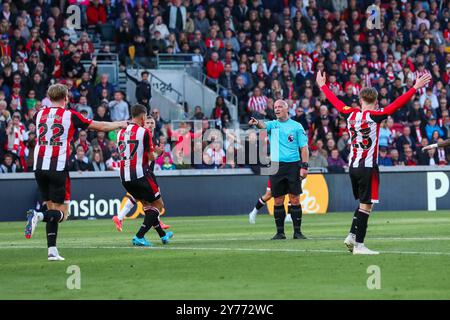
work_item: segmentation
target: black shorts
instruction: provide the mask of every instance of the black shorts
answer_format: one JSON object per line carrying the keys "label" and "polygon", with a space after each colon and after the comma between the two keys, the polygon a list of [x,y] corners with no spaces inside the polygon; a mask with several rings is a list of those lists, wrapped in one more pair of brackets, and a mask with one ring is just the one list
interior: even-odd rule
{"label": "black shorts", "polygon": [[140,178],[129,181],[122,181],[123,186],[129,194],[133,196],[136,201],[145,201],[151,203],[161,198],[159,186],[156,181],[155,175],[151,172],[147,172],[146,175]]}
{"label": "black shorts", "polygon": [[43,201],[51,201],[58,204],[62,204],[70,201],[71,193],[70,179],[68,171],[57,171],[39,170],[35,170],[35,178],[39,188],[41,195]]}
{"label": "black shorts", "polygon": [[360,203],[367,204],[378,203],[379,199],[379,171],[378,167],[370,168],[352,168],[352,166],[349,170],[352,186],[353,192],[355,199],[359,199]]}
{"label": "black shorts", "polygon": [[280,162],[278,172],[270,177],[270,181],[271,191],[273,197],[279,197],[288,194],[300,195],[302,192],[301,182],[300,175],[300,162]]}

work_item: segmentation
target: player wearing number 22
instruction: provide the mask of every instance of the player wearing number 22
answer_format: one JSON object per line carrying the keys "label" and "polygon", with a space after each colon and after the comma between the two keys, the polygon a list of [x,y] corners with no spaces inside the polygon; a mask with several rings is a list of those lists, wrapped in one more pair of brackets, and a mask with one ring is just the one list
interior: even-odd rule
{"label": "player wearing number 22", "polygon": [[378,105],[377,101],[378,95],[377,91],[373,88],[365,88],[361,90],[360,97],[361,109],[347,106],[336,97],[326,85],[326,76],[319,71],[317,75],[317,84],[330,102],[347,120],[347,126],[351,135],[351,150],[349,158],[349,170],[354,196],[360,203],[354,214],[350,231],[344,243],[353,254],[378,254],[378,252],[370,250],[364,246],[364,240],[366,233],[369,215],[373,207],[373,203],[378,203],[379,176],[379,172],[377,163],[378,159],[378,140],[380,125],[381,122],[407,104],[414,96],[418,90],[428,84],[431,78],[430,74],[426,74],[417,79],[415,85],[404,94],[382,110],[378,110]]}
{"label": "player wearing number 22", "polygon": [[145,216],[143,223],[136,235],[132,240],[132,244],[138,246],[149,246],[153,245],[143,236],[153,227],[156,230],[163,244],[167,244],[173,235],[170,231],[166,233],[161,227],[159,218],[160,212],[164,207],[159,188],[154,174],[151,169],[149,162],[154,160],[154,147],[150,131],[144,127],[147,116],[147,110],[145,106],[136,103],[131,109],[132,120],[127,127],[119,131],[117,138],[120,157],[120,173],[122,184],[128,193],[132,195],[135,200],[139,201],[143,204]]}
{"label": "player wearing number 22", "polygon": [[37,129],[37,144],[34,156],[34,174],[44,203],[48,210],[41,212],[29,212],[25,232],[25,238],[31,238],[38,223],[42,221],[46,222],[48,253],[48,260],[52,261],[65,260],[59,255],[56,244],[58,224],[66,220],[68,216],[68,204],[70,200],[70,180],[68,170],[68,162],[71,150],[70,143],[77,129],[103,131],[115,130],[126,126],[128,122],[100,122],[89,120],[77,112],[65,108],[69,101],[68,89],[63,84],[55,84],[49,87],[47,94],[53,106],[40,109],[35,115],[34,119]]}

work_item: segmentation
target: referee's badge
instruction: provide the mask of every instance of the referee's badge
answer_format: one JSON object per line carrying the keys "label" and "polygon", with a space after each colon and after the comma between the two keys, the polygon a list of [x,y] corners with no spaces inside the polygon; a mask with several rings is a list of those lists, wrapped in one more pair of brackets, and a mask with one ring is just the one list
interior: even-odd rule
{"label": "referee's badge", "polygon": [[288,141],[291,142],[295,141],[294,140],[294,137],[291,133],[288,137]]}

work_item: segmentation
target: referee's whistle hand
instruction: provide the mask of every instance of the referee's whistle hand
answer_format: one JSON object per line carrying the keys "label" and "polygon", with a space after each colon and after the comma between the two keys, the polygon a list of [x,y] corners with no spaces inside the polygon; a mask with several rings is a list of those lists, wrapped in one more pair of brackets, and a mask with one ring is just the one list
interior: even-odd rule
{"label": "referee's whistle hand", "polygon": [[251,126],[256,125],[257,125],[259,121],[256,119],[252,117],[251,118],[248,124]]}
{"label": "referee's whistle hand", "polygon": [[300,172],[300,176],[301,180],[305,179],[306,178],[308,174],[308,170],[306,169],[301,169]]}

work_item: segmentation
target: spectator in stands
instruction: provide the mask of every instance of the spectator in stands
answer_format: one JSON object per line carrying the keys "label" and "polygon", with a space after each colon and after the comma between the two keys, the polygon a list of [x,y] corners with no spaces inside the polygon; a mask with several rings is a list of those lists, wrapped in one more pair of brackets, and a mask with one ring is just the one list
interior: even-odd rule
{"label": "spectator in stands", "polygon": [[86,156],[84,147],[82,145],[78,145],[76,149],[76,153],[74,157],[72,158],[70,162],[69,169],[71,171],[80,171],[78,172],[87,171],[93,171],[93,167],[91,162],[87,156]]}
{"label": "spectator in stands", "polygon": [[411,135],[411,128],[407,126],[406,125],[403,129],[403,134],[398,138],[396,143],[397,145],[397,149],[400,150],[402,149],[404,145],[408,145],[413,151],[415,151],[417,142],[414,140],[413,139]]}
{"label": "spectator in stands", "polygon": [[99,25],[104,24],[106,23],[107,19],[105,8],[100,2],[100,0],[91,0],[87,7],[87,11],[86,12],[88,24],[90,26],[95,26]]}
{"label": "spectator in stands", "polygon": [[387,155],[387,148],[385,147],[380,147],[379,150],[379,155],[378,162],[379,166],[391,166],[393,165],[392,161]]}
{"label": "spectator in stands", "polygon": [[185,27],[187,16],[187,12],[186,7],[182,4],[182,0],[172,0],[171,3],[166,11],[166,15],[165,20],[168,26],[170,31],[178,34],[178,33],[183,31]]}
{"label": "spectator in stands", "polygon": [[114,86],[113,84],[109,82],[109,75],[107,74],[102,74],[100,77],[100,82],[96,85],[95,89],[95,93],[97,96],[101,96],[102,94],[102,90],[106,89],[107,91],[108,96],[112,96],[114,92]]}
{"label": "spectator in stands", "polygon": [[221,88],[220,94],[225,98],[229,99],[230,95],[232,92],[235,81],[236,75],[232,72],[232,68],[230,63],[225,63],[224,70],[225,71],[220,74],[218,82],[223,88]]}
{"label": "spectator in stands", "polygon": [[228,107],[226,106],[224,98],[220,96],[219,95],[216,99],[215,106],[212,111],[210,119],[216,120],[216,127],[220,129],[223,127],[225,128],[229,126],[231,119],[230,113]]}
{"label": "spectator in stands", "polygon": [[169,35],[170,34],[169,29],[168,29],[166,24],[163,21],[162,17],[159,15],[157,16],[156,16],[153,22],[154,23],[150,25],[149,29],[150,35],[154,36],[155,32],[155,31],[159,31],[160,35],[162,39],[166,39]]}
{"label": "spectator in stands", "polygon": [[405,147],[405,151],[404,161],[403,161],[406,166],[415,166],[417,165],[417,161],[414,157],[414,155],[413,150],[409,147]]}
{"label": "spectator in stands", "polygon": [[313,168],[324,168],[328,167],[328,163],[327,159],[320,154],[316,145],[313,145],[310,147],[311,153],[309,160],[309,166]]}
{"label": "spectator in stands", "polygon": [[89,119],[93,119],[93,117],[94,117],[92,108],[87,104],[87,97],[85,96],[80,96],[78,104],[76,106],[77,111],[79,112],[86,111],[87,115],[86,117]]}
{"label": "spectator in stands", "polygon": [[219,59],[219,55],[216,51],[211,54],[211,59],[207,62],[206,67],[206,75],[208,76],[208,80],[210,85],[215,85],[218,81],[219,77],[224,71],[224,67],[222,63]]}
{"label": "spectator in stands", "polygon": [[103,156],[102,152],[100,148],[94,148],[91,158],[92,166],[93,171],[99,172],[106,171],[106,165],[104,161],[103,160]]}
{"label": "spectator in stands", "polygon": [[170,155],[166,154],[163,157],[163,164],[161,166],[161,170],[175,170],[176,168],[176,167],[172,161]]}
{"label": "spectator in stands", "polygon": [[150,107],[150,100],[152,96],[151,91],[151,86],[149,80],[149,75],[150,75],[148,71],[142,71],[141,74],[141,80],[139,80],[128,73],[127,74],[128,78],[134,82],[136,84],[135,95],[137,102],[145,106],[149,109]]}
{"label": "spectator in stands", "polygon": [[128,120],[129,118],[129,108],[128,103],[124,100],[125,96],[124,92],[120,90],[116,90],[114,94],[114,100],[113,100],[108,103],[108,107],[112,121],[119,121]]}
{"label": "spectator in stands", "polygon": [[396,149],[391,149],[390,152],[390,158],[392,162],[393,166],[397,166],[404,165],[403,161],[400,160],[399,155],[399,151]]}
{"label": "spectator in stands", "polygon": [[[107,170],[112,171],[119,171],[120,169],[120,160],[118,150],[115,148],[109,151],[111,151],[111,156],[106,162]],[[111,142],[113,142],[112,140]]]}
{"label": "spectator in stands", "polygon": [[72,56],[72,58],[67,61],[64,66],[65,74],[66,77],[73,78],[81,79],[81,76],[84,71],[85,73],[85,69],[83,65],[80,61],[81,59],[81,55],[79,52],[75,52]]}
{"label": "spectator in stands", "polygon": [[433,140],[433,136],[434,132],[437,132],[439,138],[444,136],[444,133],[441,127],[440,128],[437,124],[436,118],[432,115],[428,120],[428,123],[425,128],[426,135],[429,141]]}
{"label": "spectator in stands", "polygon": [[18,159],[14,160],[15,157],[13,155],[8,153],[4,157],[3,163],[0,166],[0,173],[16,173],[21,172],[23,171],[20,165],[20,163]]}
{"label": "spectator in stands", "polygon": [[266,96],[262,95],[261,89],[257,87],[253,90],[253,94],[251,98],[249,99],[248,104],[248,111],[250,115],[251,116],[260,119],[264,118],[265,114],[265,110],[267,107],[268,99]]}
{"label": "spectator in stands", "polygon": [[337,148],[333,148],[335,149],[332,149],[327,161],[328,163],[328,170],[329,172],[338,173],[344,173],[345,171],[344,167],[348,166],[347,165],[345,161],[341,158],[339,154],[339,150]]}

